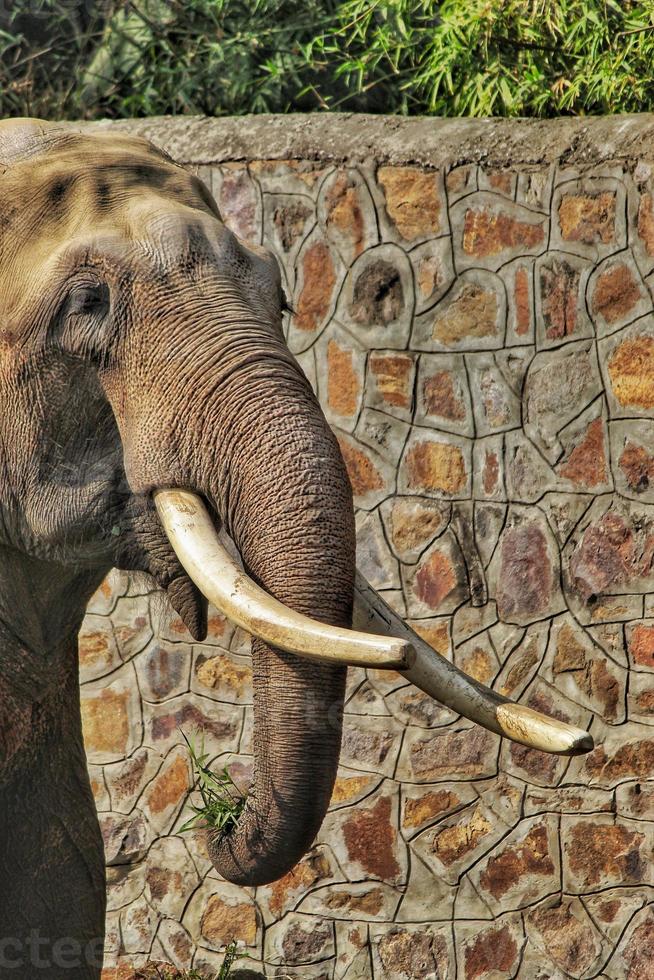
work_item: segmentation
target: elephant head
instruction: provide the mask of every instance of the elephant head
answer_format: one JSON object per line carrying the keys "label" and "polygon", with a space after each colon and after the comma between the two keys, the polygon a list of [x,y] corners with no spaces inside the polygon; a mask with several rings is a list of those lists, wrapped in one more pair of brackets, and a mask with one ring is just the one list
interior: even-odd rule
{"label": "elephant head", "polygon": [[[226,879],[250,885],[273,881],[291,868],[311,844],[329,804],[338,762],[346,664],[397,667],[424,690],[494,731],[553,752],[585,752],[593,743],[585,733],[514,705],[462,674],[414,635],[355,574],[355,540],[351,489],[336,441],[305,377],[284,343],[281,324],[284,301],[277,264],[267,250],[241,242],[226,228],[206,187],[149,143],[110,132],[87,135],[28,119],[0,125],[0,546],[4,566],[0,583],[0,688],[4,696],[0,725],[0,865],[11,884],[0,899],[0,934],[9,920],[19,936],[38,923],[82,938],[101,934],[102,857],[85,770],[76,691],[75,639],[89,596],[111,566],[150,573],[197,640],[204,636],[208,598],[253,635],[255,777],[243,814],[235,830],[209,839],[210,858]],[[243,564],[233,560],[218,537],[221,528],[231,537]],[[357,622],[366,632],[351,631],[354,596]]]}

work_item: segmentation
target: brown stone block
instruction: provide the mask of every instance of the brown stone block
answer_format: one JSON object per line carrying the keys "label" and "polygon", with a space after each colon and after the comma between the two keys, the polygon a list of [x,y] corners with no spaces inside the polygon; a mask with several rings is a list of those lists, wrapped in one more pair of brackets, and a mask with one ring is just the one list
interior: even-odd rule
{"label": "brown stone block", "polygon": [[288,911],[297,906],[301,899],[313,890],[342,877],[335,869],[335,864],[328,848],[320,845],[307,854],[292,870],[272,884],[259,888],[258,896],[266,922],[282,918]]}
{"label": "brown stone block", "polygon": [[389,482],[391,468],[381,457],[372,450],[344,434],[337,436],[356,503],[360,506],[373,507],[394,490],[394,483]]}
{"label": "brown stone block", "polygon": [[249,243],[256,244],[261,243],[261,197],[259,189],[251,177],[245,164],[233,164],[220,169],[219,188],[215,194],[222,219],[230,230],[240,238]]}
{"label": "brown stone block", "polygon": [[338,273],[328,245],[318,237],[312,236],[299,258],[300,272],[299,279],[300,285],[294,305],[295,312],[292,319],[292,325],[298,330],[305,334],[315,335],[325,324],[332,305]]}
{"label": "brown stone block", "polygon": [[453,232],[454,253],[457,269],[480,267],[496,270],[512,259],[542,253],[547,245],[547,231],[548,221],[546,217],[503,198],[494,192],[479,191],[460,200],[449,209]]}
{"label": "brown stone block", "polygon": [[370,882],[334,884],[317,889],[305,897],[298,907],[298,911],[326,917],[332,919],[337,919],[387,922],[392,921],[401,898],[401,891],[381,882]]}
{"label": "brown stone block", "polygon": [[449,531],[424,553],[417,565],[402,569],[408,612],[411,617],[432,616],[437,612],[441,615],[453,612],[459,604],[469,596],[469,588],[466,565],[458,543],[452,532]]}
{"label": "brown stone block", "polygon": [[542,347],[558,345],[569,340],[592,336],[592,327],[586,313],[584,294],[591,266],[578,258],[553,252],[547,254],[538,260],[536,272],[537,296],[537,315],[539,339]]}

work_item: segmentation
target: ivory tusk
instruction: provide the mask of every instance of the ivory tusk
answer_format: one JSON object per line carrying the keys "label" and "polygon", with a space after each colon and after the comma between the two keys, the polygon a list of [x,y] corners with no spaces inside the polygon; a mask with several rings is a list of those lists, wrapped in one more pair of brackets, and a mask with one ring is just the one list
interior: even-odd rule
{"label": "ivory tusk", "polygon": [[357,628],[384,634],[391,632],[404,638],[414,647],[416,655],[413,664],[400,672],[417,687],[455,712],[500,735],[533,748],[560,755],[579,755],[591,751],[595,745],[589,732],[540,713],[500,695],[464,673],[434,650],[394,612],[357,571],[355,590],[354,623]]}
{"label": "ivory tusk", "polygon": [[338,664],[387,669],[405,668],[412,663],[414,654],[410,641],[349,630],[316,621],[287,607],[258,586],[237,564],[221,543],[206,507],[198,495],[186,490],[157,490],[154,495],[156,509],[169,541],[186,572],[205,597],[230,620],[252,635],[280,649],[313,660]]}

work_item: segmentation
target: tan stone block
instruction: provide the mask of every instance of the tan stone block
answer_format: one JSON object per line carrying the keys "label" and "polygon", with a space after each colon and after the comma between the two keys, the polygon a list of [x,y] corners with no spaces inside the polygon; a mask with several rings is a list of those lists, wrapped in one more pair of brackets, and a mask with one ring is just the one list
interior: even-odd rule
{"label": "tan stone block", "polygon": [[260,887],[257,892],[257,898],[266,924],[284,917],[287,912],[296,907],[305,896],[331,882],[342,881],[343,877],[329,848],[323,845],[313,847],[292,870],[272,884]]}
{"label": "tan stone block", "polygon": [[261,242],[261,198],[260,191],[250,175],[246,164],[233,164],[221,168],[219,179],[215,181],[219,186],[214,191],[222,219],[229,229],[240,238],[255,245]]}
{"label": "tan stone block", "polygon": [[79,662],[81,683],[100,677],[113,671],[122,662],[114,637],[110,618],[87,613],[78,637]]}
{"label": "tan stone block", "polygon": [[160,753],[165,753],[174,745],[184,745],[182,731],[188,736],[194,736],[198,731],[202,734],[208,751],[214,756],[220,753],[237,751],[243,724],[243,711],[241,707],[223,702],[218,706],[214,701],[196,694],[186,694],[161,704],[144,704],[145,743]]}
{"label": "tan stone block", "polygon": [[219,950],[233,941],[244,943],[246,947],[260,949],[260,916],[256,905],[246,891],[227,882],[217,880],[214,876],[209,876],[194,893],[184,914],[182,923],[194,942],[211,950]]}
{"label": "tan stone block", "polygon": [[412,406],[415,359],[410,355],[393,352],[372,351],[369,357],[368,370],[370,397],[369,402],[373,407],[384,408],[393,412],[397,410],[408,414]]}
{"label": "tan stone block", "polygon": [[627,337],[614,350],[608,363],[608,371],[614,396],[620,405],[648,411],[654,409],[654,337],[647,334]]}
{"label": "tan stone block", "polygon": [[353,169],[339,169],[327,178],[321,187],[318,205],[319,220],[327,236],[337,249],[346,265],[350,265],[352,261],[378,240],[374,208],[369,190],[359,172]]}
{"label": "tan stone block", "polygon": [[595,194],[581,194],[567,193],[562,195],[558,208],[558,217],[562,240],[590,244],[598,241],[604,244],[612,243],[615,236],[615,220],[616,204],[615,193],[605,191]]}
{"label": "tan stone block", "polygon": [[147,855],[145,877],[145,895],[150,905],[162,916],[175,920],[180,919],[191,895],[201,881],[184,841],[178,837],[161,837],[153,843]]}
{"label": "tan stone block", "polygon": [[252,704],[252,668],[247,658],[239,657],[226,651],[209,651],[203,652],[201,648],[196,651],[192,674],[192,689],[206,697],[235,704]]}
{"label": "tan stone block", "polygon": [[449,504],[416,496],[406,497],[392,497],[381,505],[381,513],[391,546],[398,557],[405,562],[411,562],[417,560],[427,546],[433,542],[448,526],[450,509]]}
{"label": "tan stone block", "polygon": [[452,938],[447,928],[390,925],[382,927],[371,927],[371,939],[375,976],[387,980],[431,980],[434,976],[446,980],[454,980],[454,954]]}
{"label": "tan stone block", "polygon": [[381,882],[348,883],[328,885],[309,894],[300,903],[298,911],[326,917],[332,919],[338,919],[388,922],[393,920],[398,905],[401,898],[401,891]]}
{"label": "tan stone block", "polygon": [[466,488],[469,476],[462,447],[451,442],[439,441],[432,435],[422,441],[414,438],[405,455],[402,463],[406,485],[409,491],[422,490],[449,496],[462,496]]}
{"label": "tan stone block", "polygon": [[604,949],[602,938],[579,900],[573,899],[551,906],[549,901],[528,912],[525,917],[525,922],[529,941],[542,951],[549,961],[569,975],[580,977],[593,975],[602,964],[609,947]]}
{"label": "tan stone block", "polygon": [[413,241],[417,238],[437,234],[441,231],[441,213],[443,207],[436,174],[413,167],[384,166],[377,170],[377,179],[384,192],[387,213],[395,225],[403,240]]}
{"label": "tan stone block", "polygon": [[132,667],[127,665],[103,681],[94,681],[82,687],[81,698],[82,724],[86,750],[89,761],[99,764],[112,762],[130,754],[140,739],[141,722],[138,689]]}

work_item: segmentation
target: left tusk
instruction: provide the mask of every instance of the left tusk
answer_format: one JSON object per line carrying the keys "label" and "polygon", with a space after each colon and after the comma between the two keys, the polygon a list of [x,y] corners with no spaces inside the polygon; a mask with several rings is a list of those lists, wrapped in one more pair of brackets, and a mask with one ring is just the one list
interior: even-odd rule
{"label": "left tusk", "polygon": [[500,695],[463,672],[435,651],[395,613],[357,571],[355,587],[354,622],[357,627],[385,634],[389,632],[403,637],[412,644],[416,653],[414,663],[400,672],[416,686],[449,708],[489,730],[532,748],[559,755],[579,755],[591,751],[595,744],[589,732],[540,713]]}
{"label": "left tusk", "polygon": [[230,620],[252,635],[279,649],[313,660],[338,664],[389,669],[401,669],[410,666],[414,657],[410,641],[345,629],[314,620],[289,608],[261,588],[240,568],[221,543],[210,516],[201,498],[188,490],[156,490],[154,497],[157,512],[172,547],[188,575],[205,597]]}

